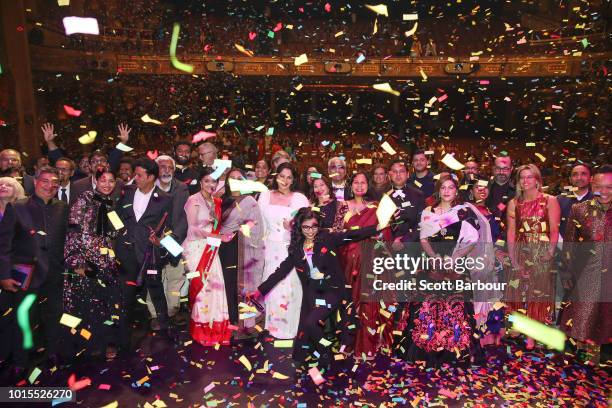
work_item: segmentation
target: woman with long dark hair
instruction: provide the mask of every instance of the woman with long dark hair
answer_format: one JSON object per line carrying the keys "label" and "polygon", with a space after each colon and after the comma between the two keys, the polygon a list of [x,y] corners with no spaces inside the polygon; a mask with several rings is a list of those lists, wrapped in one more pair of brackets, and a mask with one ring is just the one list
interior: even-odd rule
{"label": "woman with long dark hair", "polygon": [[[480,276],[488,274],[492,271],[494,256],[490,228],[486,219],[473,205],[463,203],[459,194],[459,186],[456,179],[449,174],[441,176],[435,186],[435,198],[433,204],[425,209],[421,215],[420,238],[423,250],[430,259],[420,277],[433,282],[465,280],[482,280]],[[452,289],[425,292],[423,302],[415,309],[414,318],[407,327],[406,336],[410,338],[407,356],[409,360],[424,360],[430,365],[438,366],[443,363],[466,358],[473,362],[482,358],[482,351],[478,340],[473,299],[469,292]],[[467,265],[461,258],[471,258],[476,261],[480,256],[482,264],[469,270],[467,267],[453,267],[453,265]],[[486,318],[488,309],[480,312]]]}
{"label": "woman with long dark hair", "polygon": [[[385,229],[382,240],[376,241],[372,239],[359,242],[353,242],[339,249],[338,253],[347,283],[351,289],[350,299],[354,303],[361,326],[357,332],[354,347],[354,353],[357,358],[364,358],[372,361],[380,348],[390,346],[392,342],[393,319],[391,310],[381,310],[380,302],[370,301],[362,296],[367,287],[373,287],[372,271],[373,259],[377,257],[390,256],[390,252],[384,253],[385,245],[380,244],[385,241],[391,242],[391,234],[389,229]],[[370,199],[370,183],[369,176],[364,172],[355,172],[346,185],[345,196],[346,201],[339,204],[333,229],[338,230],[356,228],[363,228],[377,223],[377,202]]]}
{"label": "woman with long dark hair", "polygon": [[[331,351],[329,345],[321,341],[324,333],[320,322],[324,322],[330,315],[334,315],[341,307],[347,308],[352,306],[345,299],[349,296],[346,292],[344,274],[338,258],[334,253],[338,248],[351,242],[367,238],[376,234],[378,228],[376,224],[367,227],[331,233],[320,229],[320,217],[318,213],[309,208],[302,208],[297,213],[293,221],[290,244],[287,257],[273,273],[249,296],[255,298],[266,295],[292,271],[296,269],[304,294],[302,298],[298,332],[298,336],[294,342],[294,359],[302,363],[310,353],[318,356],[319,367],[324,367],[330,363]],[[343,309],[342,313],[346,316],[351,313]]]}
{"label": "woman with long dark hair", "polygon": [[[264,239],[265,248],[264,253],[265,258],[263,279],[268,278],[288,255],[287,249],[290,242],[291,221],[295,212],[299,209],[308,206],[308,200],[304,195],[296,191],[298,184],[298,174],[290,163],[283,163],[278,166],[271,190],[262,192],[259,197],[258,202],[265,228]],[[297,335],[302,294],[302,288],[296,272],[286,274],[286,278],[272,290],[265,300],[266,318],[265,327],[272,336],[281,339],[292,339]]]}
{"label": "woman with long dark hair", "polygon": [[111,196],[116,184],[115,175],[107,168],[102,168],[95,172],[96,186],[95,191],[87,191],[79,195],[70,209],[69,226],[65,248],[65,265],[70,272],[64,277],[64,290],[63,295],[65,312],[84,319],[81,327],[93,334],[89,339],[79,336],[69,336],[68,341],[73,350],[86,349],[85,354],[98,355],[105,354],[107,358],[113,358],[116,354],[116,347],[112,345],[113,334],[112,329],[106,322],[113,322],[112,316],[120,314],[118,307],[120,303],[120,290],[118,276],[118,263],[113,254],[113,240],[118,236],[118,232],[112,225],[107,215],[114,210],[115,203]]}
{"label": "woman with long dark hair", "polygon": [[239,168],[233,168],[228,172],[225,183],[226,187],[222,200],[221,232],[223,236],[232,236],[231,241],[222,243],[219,250],[223,273],[228,304],[230,323],[241,328],[236,338],[244,337],[255,324],[255,318],[239,320],[238,307],[239,297],[256,289],[261,282],[263,273],[263,222],[257,201],[250,195],[231,190],[231,180],[246,180],[245,174]]}
{"label": "woman with long dark hair", "polygon": [[331,181],[326,176],[320,175],[320,177],[315,177],[309,191],[308,197],[313,207],[317,208],[321,216],[321,228],[332,228],[335,220],[336,211],[338,206],[338,202],[332,191]]}
{"label": "woman with long dark hair", "polygon": [[231,239],[231,235],[221,235],[220,231],[221,223],[221,199],[213,196],[219,181],[212,177],[214,170],[210,167],[205,167],[200,170],[199,178],[201,189],[198,193],[191,195],[185,205],[185,209],[188,225],[187,237],[183,243],[184,250],[183,255],[186,261],[186,269],[199,275],[190,280],[189,291],[189,301],[192,307],[191,318],[189,330],[192,337],[195,341],[204,346],[229,345],[231,334],[227,301],[223,272],[218,254],[219,240],[227,242]]}

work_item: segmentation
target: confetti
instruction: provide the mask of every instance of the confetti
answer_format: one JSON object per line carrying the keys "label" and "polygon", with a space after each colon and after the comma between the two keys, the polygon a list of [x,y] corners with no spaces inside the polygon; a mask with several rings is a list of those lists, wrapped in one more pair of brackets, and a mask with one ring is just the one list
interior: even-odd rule
{"label": "confetti", "polygon": [[509,319],[513,324],[512,328],[546,345],[559,351],[563,351],[565,347],[566,334],[559,330],[548,326],[529,318],[523,314],[515,312],[509,316]]}
{"label": "confetti", "polygon": [[97,19],[93,18],[83,17],[77,17],[73,16],[71,17],[66,17],[63,19],[63,23],[65,30],[65,35],[70,35],[78,33],[85,34],[99,35],[99,28]]}
{"label": "confetti", "polygon": [[172,65],[177,69],[189,73],[193,73],[194,69],[193,65],[186,64],[179,61],[176,56],[176,51],[178,43],[178,40],[180,32],[180,23],[174,23],[173,28],[172,37],[170,45],[170,57]]}
{"label": "confetti", "polygon": [[380,84],[374,84],[373,87],[374,89],[385,92],[390,93],[394,95],[399,96],[400,94],[400,92],[392,89],[389,83],[384,83]]}
{"label": "confetti", "polygon": [[308,58],[306,54],[304,53],[297,57],[295,57],[294,64],[295,66],[299,66],[303,64],[308,62]]}
{"label": "confetti", "polygon": [[97,134],[97,132],[92,130],[93,131],[90,131],[86,134],[78,138],[79,143],[84,144],[84,145],[93,143],[95,141]]}
{"label": "confetti", "polygon": [[67,114],[71,116],[78,117],[82,114],[82,111],[74,109],[73,107],[67,105],[63,105],[64,109]]}
{"label": "confetti", "polygon": [[385,4],[371,5],[367,5],[366,3],[366,7],[372,11],[379,15],[382,15],[388,17],[388,10],[386,5]]}
{"label": "confetti", "polygon": [[60,324],[67,326],[71,328],[74,328],[83,320],[79,318],[66,313],[63,313],[60,320]]}
{"label": "confetti", "polygon": [[464,168],[465,166],[461,163],[455,159],[454,155],[448,153],[442,158],[441,162],[448,167],[453,170],[460,170]]}
{"label": "confetti", "polygon": [[141,117],[141,120],[146,123],[151,123],[159,125],[160,125],[163,123],[158,120],[152,118],[147,114],[146,114]]}
{"label": "confetti", "polygon": [[29,316],[29,312],[36,299],[36,294],[30,293],[25,296],[17,308],[17,319],[18,325],[22,333],[23,339],[23,348],[27,350],[31,349],[33,346],[33,339]]}

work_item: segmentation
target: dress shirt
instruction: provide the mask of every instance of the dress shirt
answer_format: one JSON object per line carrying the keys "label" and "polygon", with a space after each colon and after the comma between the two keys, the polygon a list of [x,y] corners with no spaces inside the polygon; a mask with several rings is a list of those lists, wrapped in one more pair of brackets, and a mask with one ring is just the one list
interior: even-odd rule
{"label": "dress shirt", "polygon": [[139,221],[145,211],[147,207],[152,194],[155,189],[153,188],[146,194],[143,193],[137,188],[134,194],[133,210],[135,215],[136,221]]}

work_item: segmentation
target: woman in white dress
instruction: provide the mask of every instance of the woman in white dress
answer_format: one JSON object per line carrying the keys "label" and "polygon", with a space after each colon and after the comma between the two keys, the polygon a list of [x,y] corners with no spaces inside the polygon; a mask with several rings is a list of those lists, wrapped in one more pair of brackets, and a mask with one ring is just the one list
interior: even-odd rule
{"label": "woman in white dress", "polygon": [[[289,163],[283,163],[277,168],[277,172],[272,185],[272,190],[261,193],[258,202],[264,222],[265,228],[264,236],[265,254],[263,281],[274,273],[282,261],[287,257],[290,240],[291,222],[297,210],[309,205],[308,199],[302,194],[296,191],[298,185],[297,172]],[[299,323],[301,302],[302,302],[302,289],[300,281],[294,269],[277,285],[267,295],[265,299],[265,306],[266,314],[265,327],[271,335],[279,339],[291,339],[296,337]]]}
{"label": "woman in white dress", "polygon": [[220,235],[221,213],[221,199],[212,196],[219,182],[211,176],[214,170],[209,167],[204,167],[199,176],[201,191],[189,197],[185,205],[188,227],[187,237],[183,243],[184,250],[183,255],[187,263],[188,272],[198,274],[191,279],[189,287],[189,301],[192,307],[190,326],[190,334],[194,340],[204,346],[229,345],[231,334],[223,274],[218,252],[221,240],[225,242],[231,240],[233,234],[226,236]]}

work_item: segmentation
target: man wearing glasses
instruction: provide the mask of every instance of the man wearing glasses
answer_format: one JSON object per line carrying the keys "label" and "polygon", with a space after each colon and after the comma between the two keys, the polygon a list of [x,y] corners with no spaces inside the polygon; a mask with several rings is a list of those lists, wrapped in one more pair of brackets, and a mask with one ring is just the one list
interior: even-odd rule
{"label": "man wearing glasses", "polygon": [[516,192],[515,187],[511,180],[513,168],[511,158],[508,156],[499,156],[495,158],[493,171],[494,173],[493,181],[490,182],[489,189],[490,193],[486,201],[486,205],[489,210],[499,222],[505,223],[505,212],[508,201],[514,197]]}
{"label": "man wearing glasses", "polygon": [[338,201],[344,201],[344,195],[346,180],[346,163],[342,158],[338,157],[334,157],[329,160],[328,165],[328,175],[332,182],[332,186],[333,192],[335,196]]}
{"label": "man wearing glasses", "polygon": [[[94,191],[96,186],[96,179],[95,175],[97,170],[100,168],[105,168],[109,166],[108,160],[105,154],[98,150],[92,153],[90,159],[91,177],[83,178],[75,182],[72,186],[74,189],[75,198],[86,191]],[[118,178],[115,188],[110,196],[114,199],[116,199],[120,196],[121,189],[124,184],[121,179]]]}

